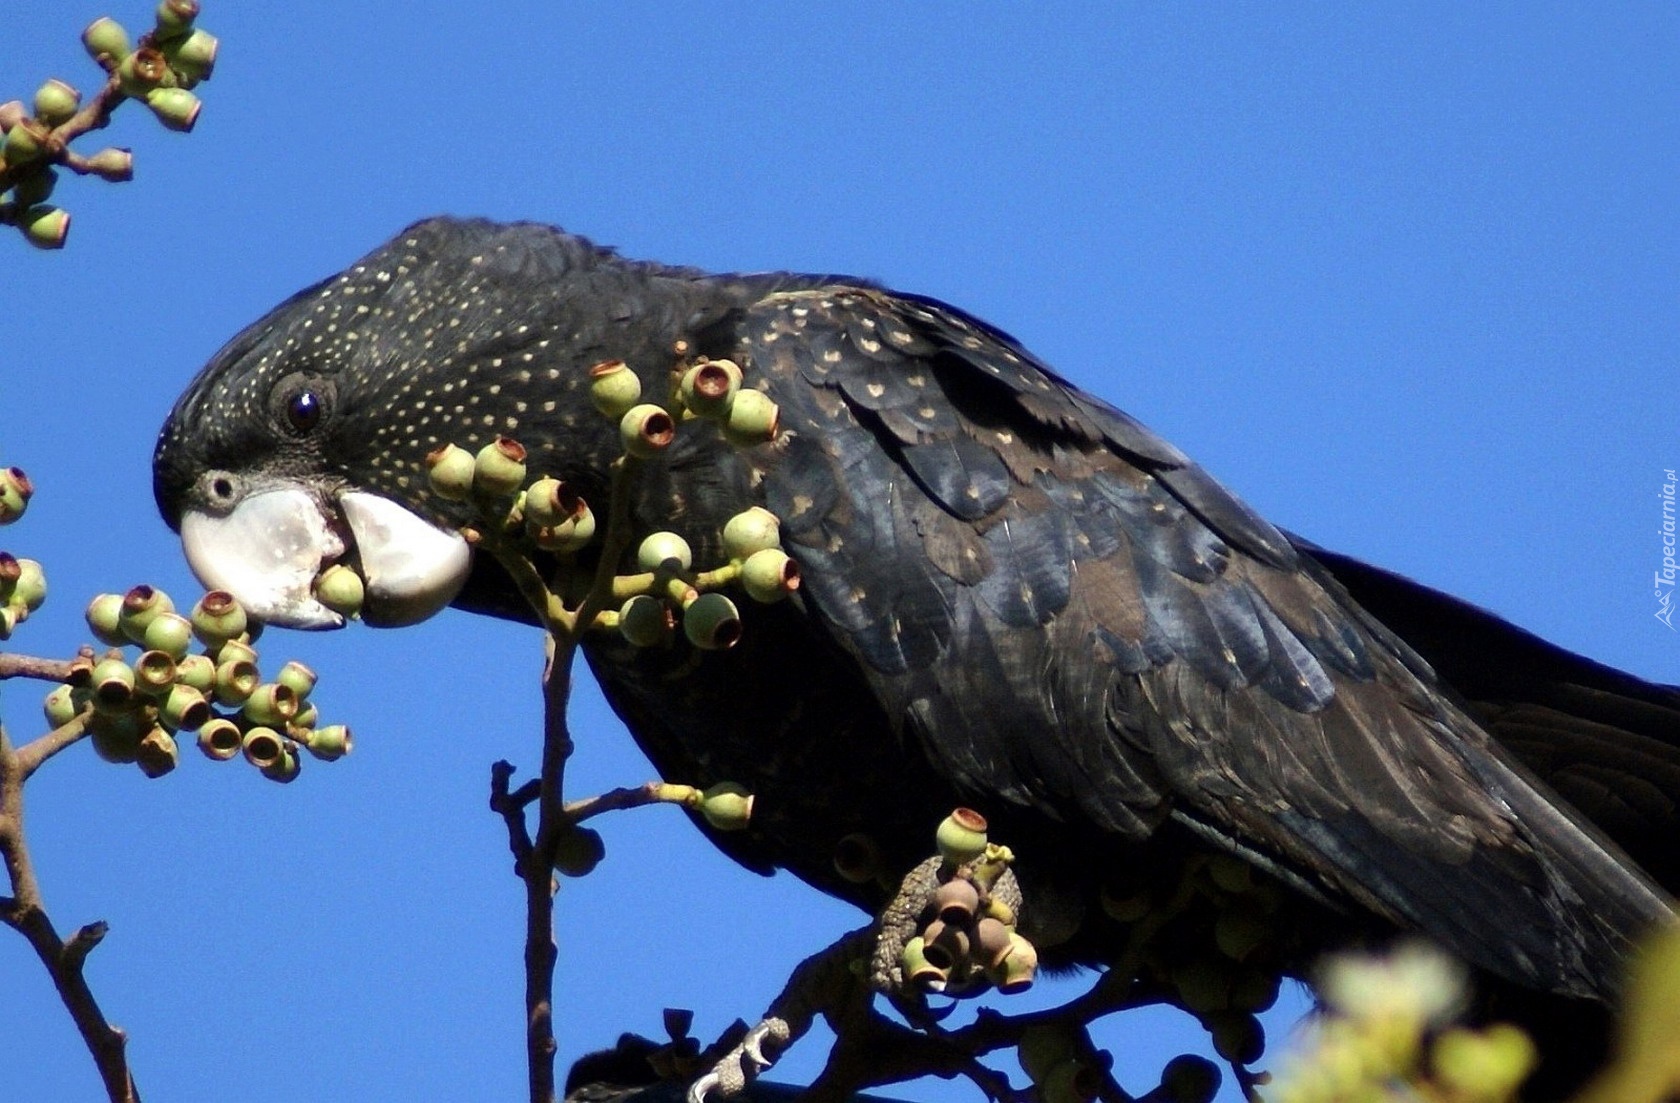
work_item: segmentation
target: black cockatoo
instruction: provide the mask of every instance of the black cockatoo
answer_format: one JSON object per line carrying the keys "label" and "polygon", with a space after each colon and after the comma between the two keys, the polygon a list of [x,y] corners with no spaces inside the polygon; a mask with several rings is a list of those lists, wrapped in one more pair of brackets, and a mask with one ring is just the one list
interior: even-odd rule
{"label": "black cockatoo", "polygon": [[1026,902],[1021,923],[1051,961],[1101,963],[1119,935],[1098,899],[1114,880],[1146,892],[1195,855],[1233,855],[1276,879],[1300,905],[1298,956],[1371,930],[1417,930],[1507,984],[1573,1000],[1609,998],[1631,939],[1670,916],[1680,775],[1680,695],[1565,652],[1455,599],[1316,547],[1267,524],[1181,452],[1120,411],[1070,385],[1008,335],[951,306],[856,279],[788,274],[722,275],[635,261],[543,225],[435,218],[411,227],[343,272],[297,294],[231,340],[179,399],[156,445],[156,500],[198,574],[275,624],[318,629],[341,623],[309,591],[323,565],[345,559],[367,579],[369,623],[407,624],[448,605],[514,618],[528,614],[508,578],[455,535],[466,514],[430,492],[423,457],[446,442],[475,449],[502,433],[527,447],[532,467],[601,502],[619,435],[588,403],[590,366],[621,359],[646,378],[667,378],[677,350],[732,359],[781,409],[776,439],[741,450],[698,422],[645,471],[632,511],[640,531],[672,527],[714,558],[723,521],[755,503],[775,512],[804,583],[792,601],[748,609],[740,645],[720,652],[636,648],[605,634],[584,647],[607,698],[667,780],[743,782],[758,798],[751,831],[714,838],[737,861],[759,872],[784,867],[820,889],[876,908],[883,890],[839,876],[832,859],[842,837],[867,833],[895,874],[924,857],[934,824],[957,803],[981,809],[1014,850]]}

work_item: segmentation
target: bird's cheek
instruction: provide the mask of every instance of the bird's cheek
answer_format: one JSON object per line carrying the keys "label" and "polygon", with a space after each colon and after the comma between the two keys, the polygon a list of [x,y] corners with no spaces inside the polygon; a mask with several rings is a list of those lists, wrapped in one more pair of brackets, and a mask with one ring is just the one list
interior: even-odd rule
{"label": "bird's cheek", "polygon": [[346,547],[314,494],[300,487],[284,487],[251,494],[224,516],[191,509],[183,515],[180,531],[185,554],[195,575],[207,588],[228,591],[258,619],[283,626],[306,629],[339,628],[344,618],[319,603],[313,596],[313,583],[323,564],[343,555]]}
{"label": "bird's cheek", "polygon": [[443,530],[387,498],[364,492],[351,491],[341,494],[338,500],[353,537],[367,595],[362,614],[364,621],[376,627],[396,627],[419,622],[442,610],[460,591],[470,572],[471,550],[459,533]]}

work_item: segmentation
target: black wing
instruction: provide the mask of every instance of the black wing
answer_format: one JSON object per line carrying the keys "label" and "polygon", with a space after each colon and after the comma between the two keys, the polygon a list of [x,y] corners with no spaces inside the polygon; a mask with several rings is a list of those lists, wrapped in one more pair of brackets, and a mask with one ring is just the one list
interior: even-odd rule
{"label": "black wing", "polygon": [[803,567],[807,605],[860,664],[888,714],[964,792],[1140,840],[1169,816],[1265,853],[1339,897],[1431,935],[1467,959],[1535,987],[1602,995],[1630,935],[1669,913],[1650,883],[1536,785],[1448,698],[1427,664],[1349,599],[1326,571],[1169,445],[1125,415],[1069,386],[1007,336],[941,303],[864,288],[836,287],[770,295],[749,312],[739,328],[740,354],[780,405],[788,438],[763,461],[766,501],[784,520],[784,541]]}

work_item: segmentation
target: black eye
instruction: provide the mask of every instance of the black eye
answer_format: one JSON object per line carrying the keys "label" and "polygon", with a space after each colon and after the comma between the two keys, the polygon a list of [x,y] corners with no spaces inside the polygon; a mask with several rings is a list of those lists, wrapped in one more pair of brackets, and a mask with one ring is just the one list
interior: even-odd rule
{"label": "black eye", "polygon": [[285,410],[287,421],[293,430],[300,433],[306,433],[312,430],[320,421],[322,414],[322,405],[319,397],[314,391],[303,390],[294,394],[287,400]]}

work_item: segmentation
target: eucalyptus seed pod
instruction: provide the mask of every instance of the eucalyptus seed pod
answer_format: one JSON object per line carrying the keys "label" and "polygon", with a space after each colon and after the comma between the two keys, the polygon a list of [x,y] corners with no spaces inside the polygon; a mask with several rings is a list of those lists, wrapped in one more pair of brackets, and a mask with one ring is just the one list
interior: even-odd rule
{"label": "eucalyptus seed pod", "polygon": [[604,841],[598,832],[586,826],[575,825],[560,835],[557,841],[554,863],[555,869],[564,876],[576,878],[586,876],[596,868],[605,855]]}
{"label": "eucalyptus seed pod", "polygon": [[0,641],[9,639],[16,630],[17,626],[27,617],[27,613],[19,606],[5,605],[0,607]]}
{"label": "eucalyptus seed pod", "polygon": [[242,639],[232,639],[225,642],[216,649],[215,658],[218,667],[225,663],[236,661],[242,661],[247,663],[256,664],[258,660],[257,652],[250,644]]}
{"label": "eucalyptus seed pod", "polygon": [[150,649],[141,653],[133,662],[135,691],[150,697],[159,697],[168,693],[177,676],[177,666],[174,658],[166,651]]}
{"label": "eucalyptus seed pod", "polygon": [[142,45],[121,61],[115,71],[124,94],[143,101],[153,92],[166,87],[173,88],[177,82],[163,54],[153,47]]}
{"label": "eucalyptus seed pod", "polygon": [[155,41],[163,42],[182,37],[191,31],[194,20],[200,12],[197,0],[163,0],[158,4],[155,14],[155,26],[153,37]]}
{"label": "eucalyptus seed pod", "polygon": [[1195,1054],[1182,1054],[1169,1061],[1162,1071],[1159,1095],[1165,1103],[1212,1103],[1222,1082],[1221,1071],[1212,1061]]}
{"label": "eucalyptus seed pod", "polygon": [[721,782],[710,787],[703,792],[699,804],[699,811],[712,827],[721,831],[733,831],[744,830],[749,824],[754,798],[743,786],[733,782]]}
{"label": "eucalyptus seed pod", "polygon": [[265,770],[283,759],[285,751],[285,740],[278,731],[268,726],[258,725],[249,728],[244,732],[241,742],[241,751],[248,762],[260,769]]}
{"label": "eucalyptus seed pod", "polygon": [[955,972],[967,963],[970,949],[970,941],[963,927],[936,918],[923,929],[924,953],[931,964],[948,972]]}
{"label": "eucalyptus seed pod", "polygon": [[570,516],[552,526],[539,527],[532,532],[533,541],[539,549],[564,554],[575,552],[588,545],[597,532],[596,518],[589,507],[579,499],[577,510]]}
{"label": "eucalyptus seed pod", "polygon": [[17,569],[16,578],[7,586],[0,586],[0,597],[11,603],[19,605],[29,612],[34,612],[43,604],[47,593],[47,588],[43,568],[39,562],[28,558],[14,559]]}
{"label": "eucalyptus seed pod", "polygon": [[145,94],[145,103],[162,125],[173,131],[185,133],[194,129],[203,104],[193,92],[177,87],[159,87]]}
{"label": "eucalyptus seed pod", "polygon": [[1251,1014],[1227,1011],[1214,1013],[1205,1017],[1213,1038],[1214,1046],[1219,1055],[1232,1063],[1246,1065],[1258,1060],[1265,1050],[1264,1026]]}
{"label": "eucalyptus seed pod", "polygon": [[926,943],[919,935],[908,940],[901,953],[900,963],[905,983],[925,991],[939,992],[944,990],[948,976],[947,972],[931,963],[926,956]]}
{"label": "eucalyptus seed pod", "polygon": [[16,182],[12,188],[12,201],[19,207],[32,207],[47,202],[55,189],[58,178],[57,174],[51,167],[40,167]]}
{"label": "eucalyptus seed pod", "polygon": [[20,100],[0,102],[0,135],[30,116],[30,109]]}
{"label": "eucalyptus seed pod", "polygon": [[309,701],[305,701],[300,704],[299,712],[290,720],[288,727],[292,729],[300,729],[309,730],[316,727],[318,720],[318,711],[314,703]]}
{"label": "eucalyptus seed pod", "polygon": [[46,126],[56,127],[74,116],[80,105],[81,95],[74,87],[56,78],[50,78],[38,88],[33,99],[35,117]]}
{"label": "eucalyptus seed pod", "polygon": [[984,854],[987,842],[987,820],[978,811],[960,806],[941,822],[936,832],[936,844],[939,852],[949,866],[959,866],[975,860]]}
{"label": "eucalyptus seed pod", "polygon": [[38,205],[25,210],[19,217],[19,225],[26,239],[31,245],[44,250],[60,249],[67,239],[71,223],[71,216],[66,210],[48,205]]}
{"label": "eucalyptus seed pod", "polygon": [[1064,1021],[1053,1020],[1028,1026],[1022,1033],[1016,1047],[1017,1059],[1023,1070],[1036,1083],[1043,1084],[1056,1068],[1069,1061],[1078,1060],[1083,1049],[1085,1039],[1083,1030]]}
{"label": "eucalyptus seed pod", "polygon": [[743,587],[752,599],[761,603],[773,603],[784,599],[800,586],[800,573],[796,562],[779,548],[767,548],[751,554],[742,564],[740,577]]}
{"label": "eucalyptus seed pod", "polygon": [[983,969],[992,970],[999,965],[1011,950],[1010,928],[999,920],[988,916],[980,919],[975,925],[972,952],[977,962]]}
{"label": "eucalyptus seed pod", "polygon": [[32,119],[26,118],[16,122],[6,131],[4,140],[0,142],[0,152],[9,168],[30,164],[41,158],[46,152],[50,137],[50,132],[47,127]]}
{"label": "eucalyptus seed pod", "polygon": [[193,640],[193,625],[189,619],[174,612],[160,612],[146,624],[141,642],[147,648],[163,652],[176,659],[185,655]]}
{"label": "eucalyptus seed pod", "polygon": [[90,57],[98,63],[107,58],[112,63],[118,63],[128,56],[131,51],[129,36],[121,25],[109,17],[102,17],[89,25],[82,33],[82,41]]}
{"label": "eucalyptus seed pod", "polygon": [[86,622],[94,637],[101,643],[111,647],[121,647],[130,642],[120,627],[120,616],[124,601],[123,595],[107,593],[98,595],[90,602],[85,611]]}
{"label": "eucalyptus seed pod", "polygon": [[219,41],[215,35],[196,29],[184,37],[164,44],[163,51],[169,65],[182,87],[191,88],[212,76],[219,48]]}
{"label": "eucalyptus seed pod", "polygon": [[866,884],[875,881],[882,873],[882,857],[879,846],[871,836],[861,833],[852,833],[840,839],[836,845],[833,858],[835,870],[846,880],[854,884]]}
{"label": "eucalyptus seed pod", "polygon": [[216,702],[227,707],[241,707],[250,697],[259,684],[259,672],[254,662],[241,658],[226,659],[217,665],[213,693]]}
{"label": "eucalyptus seed pod", "polygon": [[196,731],[213,716],[210,704],[202,692],[189,686],[176,684],[169,691],[162,704],[160,711],[160,719],[165,726],[173,730]]}
{"label": "eucalyptus seed pod", "polygon": [[284,744],[279,758],[269,765],[259,768],[265,778],[281,784],[288,784],[295,780],[301,771],[301,762],[292,746]]}
{"label": "eucalyptus seed pod", "polygon": [[94,699],[100,705],[110,710],[126,706],[133,698],[135,691],[135,672],[119,657],[108,657],[96,663],[91,676]]}
{"label": "eucalyptus seed pod", "polygon": [[216,663],[209,656],[201,654],[189,654],[176,662],[176,680],[179,684],[190,686],[208,697],[214,692]]}
{"label": "eucalyptus seed pod", "polygon": [[296,715],[299,705],[297,695],[289,686],[277,682],[258,684],[241,707],[241,714],[250,724],[282,728]]}
{"label": "eucalyptus seed pod", "polygon": [[34,492],[33,483],[20,467],[0,468],[0,525],[13,523],[22,517]]}
{"label": "eucalyptus seed pod", "polygon": [[600,413],[613,420],[619,420],[639,402],[642,392],[641,379],[621,360],[611,360],[594,365],[589,371],[591,402]]}
{"label": "eucalyptus seed pod", "polygon": [[1038,965],[1037,949],[1023,936],[1013,930],[1010,934],[1010,950],[999,965],[994,969],[993,982],[1000,993],[1007,995],[1025,991],[1033,985]]}
{"label": "eucalyptus seed pod", "polygon": [[358,615],[365,600],[365,584],[359,574],[346,564],[337,563],[330,566],[315,578],[313,589],[316,599],[327,608],[347,618]]}
{"label": "eucalyptus seed pod", "polygon": [[666,570],[679,573],[691,570],[693,562],[693,554],[689,544],[684,538],[674,532],[660,531],[649,535],[638,545],[637,556],[638,568],[643,571]]}
{"label": "eucalyptus seed pod", "polygon": [[734,395],[724,426],[726,438],[738,448],[752,447],[775,439],[779,431],[779,408],[764,392],[744,387]]}
{"label": "eucalyptus seed pod", "polygon": [[445,500],[461,501],[470,496],[473,485],[476,464],[473,454],[455,444],[446,444],[431,452],[424,458],[432,491]]}
{"label": "eucalyptus seed pod", "polygon": [[85,163],[90,172],[108,182],[123,182],[133,179],[133,156],[130,150],[120,148],[106,148],[97,152],[87,159]]}
{"label": "eucalyptus seed pod", "polygon": [[213,717],[199,727],[197,737],[197,745],[206,756],[216,761],[227,761],[241,754],[243,736],[237,724],[227,718]]}
{"label": "eucalyptus seed pod", "polygon": [[523,484],[526,477],[527,450],[517,441],[498,435],[492,442],[484,446],[475,456],[473,484],[475,490],[485,496],[498,498],[513,495]]}
{"label": "eucalyptus seed pod", "polygon": [[643,459],[651,458],[663,452],[675,439],[676,423],[669,413],[661,407],[653,404],[640,404],[632,407],[620,419],[620,439],[625,452],[630,456]]}
{"label": "eucalyptus seed pod", "polygon": [[310,730],[304,738],[304,747],[315,757],[324,761],[334,761],[350,753],[354,744],[351,731],[346,725],[331,725]]}
{"label": "eucalyptus seed pod", "polygon": [[130,589],[124,596],[119,618],[119,628],[127,640],[138,645],[144,645],[146,627],[159,613],[174,612],[174,606],[168,595],[162,591],[142,583]]}
{"label": "eucalyptus seed pod", "polygon": [[535,481],[526,489],[523,501],[523,513],[527,524],[537,527],[553,526],[571,518],[575,510],[574,503],[580,500],[571,495],[569,500],[563,485],[559,480],[545,476]]}
{"label": "eucalyptus seed pod", "polygon": [[131,712],[109,713],[96,711],[89,716],[88,727],[91,742],[96,754],[105,761],[120,764],[135,763],[142,733],[136,716]]}
{"label": "eucalyptus seed pod", "polygon": [[742,633],[742,625],[738,609],[727,596],[716,592],[708,592],[700,595],[683,610],[683,626],[685,635],[694,646],[703,650],[726,650],[738,642]]}
{"label": "eucalyptus seed pod", "polygon": [[218,648],[226,641],[239,636],[248,629],[248,616],[244,608],[229,592],[213,589],[202,596],[192,609],[190,619],[193,633],[207,648]]}
{"label": "eucalyptus seed pod", "polygon": [[714,419],[727,417],[733,399],[741,386],[742,370],[732,361],[723,359],[704,361],[688,369],[680,380],[680,393],[685,407],[697,416]]}
{"label": "eucalyptus seed pod", "polygon": [[723,542],[726,553],[731,560],[744,560],[759,551],[780,547],[779,528],[780,522],[776,514],[760,506],[754,506],[731,517],[726,523],[722,531]]}
{"label": "eucalyptus seed pod", "polygon": [[318,676],[315,671],[303,663],[293,660],[286,663],[276,675],[276,681],[290,688],[300,704],[306,700],[318,682]]}
{"label": "eucalyptus seed pod", "polygon": [[87,691],[78,691],[68,684],[61,684],[46,695],[43,704],[44,715],[49,728],[59,728],[73,720],[84,708],[88,699]]}
{"label": "eucalyptus seed pod", "polygon": [[675,625],[675,618],[667,603],[650,595],[634,595],[620,607],[618,627],[620,634],[633,645],[639,647],[655,646],[668,640]]}
{"label": "eucalyptus seed pod", "polygon": [[179,748],[173,736],[162,727],[154,725],[140,740],[136,748],[136,762],[145,777],[155,779],[173,771],[179,764]]}
{"label": "eucalyptus seed pod", "polygon": [[962,926],[972,921],[978,909],[980,900],[978,889],[965,877],[958,876],[941,884],[934,894],[933,903],[941,920],[948,924]]}

